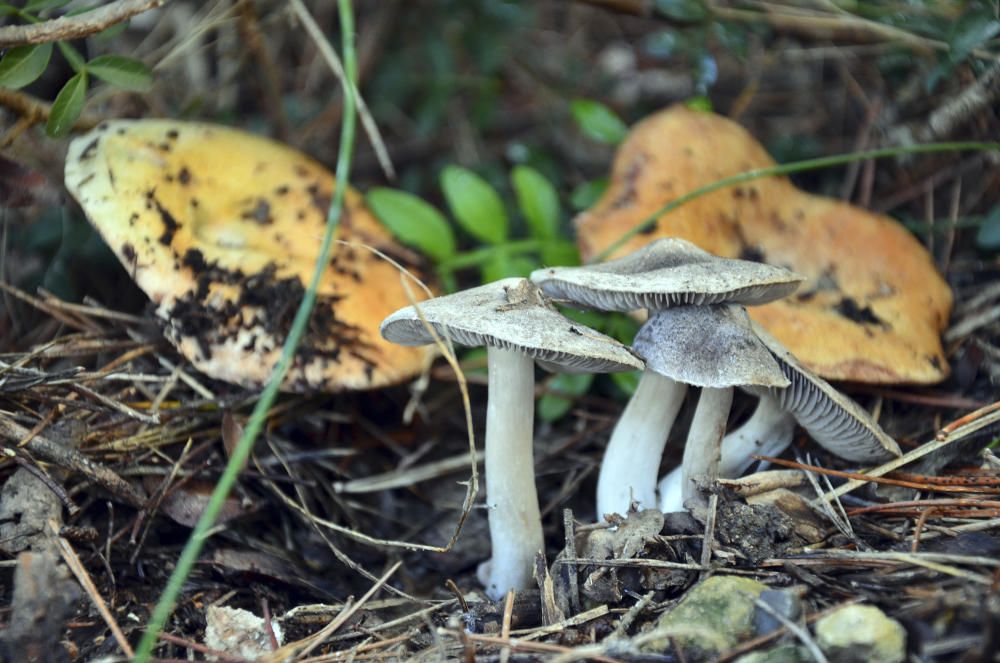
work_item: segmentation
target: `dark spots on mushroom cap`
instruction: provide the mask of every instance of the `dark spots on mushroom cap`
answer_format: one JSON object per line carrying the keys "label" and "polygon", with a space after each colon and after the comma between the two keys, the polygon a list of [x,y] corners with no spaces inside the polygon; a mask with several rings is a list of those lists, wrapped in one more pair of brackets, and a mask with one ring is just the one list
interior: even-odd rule
{"label": "dark spots on mushroom cap", "polygon": [[160,151],[167,152],[169,153],[172,149],[172,146],[168,143],[161,143],[157,146]]}
{"label": "dark spots on mushroom cap", "polygon": [[136,212],[134,212],[130,215],[129,220],[129,224],[130,226],[134,226],[136,222],[137,222],[139,218],[139,214]]}
{"label": "dark spots on mushroom cap", "polygon": [[199,206],[199,200],[196,198],[192,197],[190,200],[190,206],[194,208],[198,208]]}
{"label": "dark spots on mushroom cap", "polygon": [[168,140],[177,140],[179,133],[177,129],[171,129],[166,132],[166,136]]}
{"label": "dark spots on mushroom cap", "polygon": [[182,263],[184,266],[189,268],[196,274],[203,272],[208,266],[203,254],[198,248],[189,248],[184,255]]}
{"label": "dark spots on mushroom cap", "polygon": [[94,174],[92,173],[83,178],[80,182],[79,181],[78,187],[82,187],[88,183],[94,178]]}
{"label": "dark spots on mushroom cap", "polygon": [[611,209],[618,209],[632,205],[637,199],[637,182],[642,176],[648,157],[645,153],[640,153],[631,161],[626,169],[622,182],[623,190],[619,195],[611,204]]}
{"label": "dark spots on mushroom cap", "polygon": [[299,210],[296,214],[296,219],[301,222],[305,220],[306,218],[306,212],[303,210]]}
{"label": "dark spots on mushroom cap", "polygon": [[158,239],[160,243],[166,246],[170,246],[177,231],[182,226],[175,218],[155,197],[154,192],[151,191],[148,196],[148,203],[150,200],[159,214],[163,225],[163,232]]}
{"label": "dark spots on mushroom cap", "polygon": [[[99,131],[106,131],[109,127],[109,123],[106,121],[104,121],[97,125],[96,129]],[[119,131],[124,131],[121,129],[119,129]]]}
{"label": "dark spots on mushroom cap", "polygon": [[929,355],[924,357],[936,371],[941,371],[943,368],[942,363],[940,357],[933,355]]}
{"label": "dark spots on mushroom cap", "polygon": [[249,220],[261,225],[270,225],[275,221],[271,215],[270,204],[265,198],[258,198],[252,208],[241,213],[241,218]]}
{"label": "dark spots on mushroom cap", "polygon": [[833,308],[836,312],[854,322],[862,324],[878,325],[888,329],[889,325],[876,316],[876,315],[868,304],[863,307],[859,306],[858,302],[850,297],[845,297]]}
{"label": "dark spots on mushroom cap", "polygon": [[100,142],[100,137],[98,136],[93,139],[84,149],[81,153],[80,158],[81,161],[88,160],[93,158],[95,152]]}
{"label": "dark spots on mushroom cap", "polygon": [[124,242],[121,247],[121,253],[126,262],[130,264],[135,264],[137,261],[137,254],[135,249],[133,245],[127,242]]}
{"label": "dark spots on mushroom cap", "polygon": [[[259,273],[248,275],[239,269],[231,269],[209,260],[197,249],[190,249],[183,256],[182,263],[195,273],[196,288],[178,299],[168,314],[173,335],[190,339],[204,358],[211,358],[213,346],[243,338],[240,346],[247,353],[270,351],[282,345],[287,337],[305,289],[299,277],[278,277],[276,265],[272,263]],[[294,359],[288,386],[298,391],[309,391],[326,387],[303,378],[305,366],[319,362],[323,367],[342,362],[345,352],[358,361],[370,382],[377,367],[378,352],[365,338],[360,329],[337,318],[335,306],[344,296],[335,294],[320,294],[312,317]],[[234,299],[219,300],[218,290],[212,290],[215,284],[234,285],[240,294]]]}
{"label": "dark spots on mushroom cap", "polygon": [[178,173],[178,181],[183,185],[188,185],[191,180],[191,176],[190,172],[186,166],[183,166]]}
{"label": "dark spots on mushroom cap", "polygon": [[328,194],[323,193],[317,183],[313,183],[308,186],[306,190],[309,195],[312,206],[325,216],[330,208],[331,198]]}
{"label": "dark spots on mushroom cap", "polygon": [[767,263],[765,255],[761,248],[757,246],[744,245],[739,254],[739,259],[760,263]]}
{"label": "dark spots on mushroom cap", "polygon": [[302,164],[298,164],[294,166],[294,171],[296,175],[303,178],[308,177],[309,173],[308,169],[301,165]]}
{"label": "dark spots on mushroom cap", "polygon": [[281,196],[286,195],[289,191],[289,186],[285,185],[282,185],[274,189],[275,195]]}

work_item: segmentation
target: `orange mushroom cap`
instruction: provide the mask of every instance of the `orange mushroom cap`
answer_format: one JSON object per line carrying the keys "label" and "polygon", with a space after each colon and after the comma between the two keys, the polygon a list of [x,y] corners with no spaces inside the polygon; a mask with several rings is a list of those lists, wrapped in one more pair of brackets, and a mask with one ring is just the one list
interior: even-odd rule
{"label": "orange mushroom cap", "polygon": [[[208,376],[256,388],[268,380],[316,264],[335,178],[315,161],[279,143],[226,127],[164,120],[109,121],[71,142],[66,163],[66,186],[136,282],[157,306],[157,315],[166,321],[166,334],[184,356]],[[359,246],[336,245],[318,288],[316,308],[282,388],[289,391],[367,389],[402,381],[419,371],[425,351],[387,343],[378,333],[379,322],[391,312],[411,303],[392,264]],[[348,188],[337,239],[371,245],[405,263],[413,261],[364,206],[360,194]]]}
{"label": "orange mushroom cap", "polygon": [[[894,220],[839,201],[802,192],[785,177],[768,177],[729,187],[695,199],[660,218],[650,231],[633,237],[615,255],[625,254],[661,237],[679,237],[721,257],[753,259],[785,267],[807,278],[794,296],[747,310],[751,315],[807,366],[826,378],[875,383],[934,383],[946,377],[948,369],[939,338],[950,313],[952,295],[925,248]],[[583,259],[593,257],[672,200],[695,189],[751,169],[771,167],[776,164],[759,143],[740,125],[716,115],[673,106],[638,123],[618,150],[607,191],[593,208],[580,214],[575,221]]]}

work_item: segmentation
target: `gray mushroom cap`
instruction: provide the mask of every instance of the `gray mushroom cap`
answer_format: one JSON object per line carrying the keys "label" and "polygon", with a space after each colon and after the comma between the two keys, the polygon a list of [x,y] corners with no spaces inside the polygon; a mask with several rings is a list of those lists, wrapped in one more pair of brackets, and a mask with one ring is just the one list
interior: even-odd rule
{"label": "gray mushroom cap", "polygon": [[742,306],[728,304],[707,306],[681,306],[655,311],[638,332],[633,343],[633,350],[644,359],[647,368],[679,382],[702,387],[721,388],[752,385],[781,388],[790,384],[774,356],[754,332],[748,315]]}
{"label": "gray mushroom cap", "polygon": [[624,257],[603,263],[578,267],[557,267],[540,269],[533,272],[531,277],[549,297],[564,299],[595,309],[614,311],[629,311],[639,309],[658,309],[681,305],[705,305],[725,303],[748,305],[762,304],[787,296],[796,290],[804,278],[785,268],[749,261],[717,257],[684,240],[673,238],[666,238],[655,241]]}
{"label": "gray mushroom cap", "polygon": [[864,409],[800,363],[785,347],[758,324],[752,323],[754,330],[772,353],[791,384],[786,389],[751,387],[746,390],[758,395],[766,394],[776,399],[782,409],[790,413],[818,444],[839,457],[856,462],[878,462],[902,455],[899,446],[872,418]]}
{"label": "gray mushroom cap", "polygon": [[535,284],[523,278],[509,278],[449,295],[442,296],[419,304],[419,312],[412,306],[398,310],[383,321],[380,328],[382,336],[392,342],[410,346],[430,344],[435,341],[421,317],[443,338],[448,336],[456,343],[472,347],[489,346],[520,351],[535,359],[546,370],[562,372],[611,372],[642,369],[643,363],[618,341],[567,318],[556,310]]}

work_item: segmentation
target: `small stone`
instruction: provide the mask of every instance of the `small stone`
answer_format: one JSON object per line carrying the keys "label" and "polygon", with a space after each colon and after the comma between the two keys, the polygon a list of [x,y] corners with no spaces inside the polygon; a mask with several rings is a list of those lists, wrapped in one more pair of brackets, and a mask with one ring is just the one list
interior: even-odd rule
{"label": "small stone", "polygon": [[882,663],[901,663],[905,658],[905,631],[898,622],[888,617],[877,607],[864,605],[849,605],[817,621],[815,628],[817,643],[832,663],[866,663],[873,660]]}
{"label": "small stone", "polygon": [[[798,591],[793,588],[767,589],[762,592],[759,598],[782,617],[790,621],[796,621],[802,612],[801,600]],[[755,614],[754,623],[757,635],[763,635],[783,626],[782,622],[776,617],[758,606]]]}
{"label": "small stone", "polygon": [[656,629],[664,631],[664,637],[651,642],[643,648],[648,651],[664,652],[672,648],[668,636],[682,649],[689,660],[699,660],[710,657],[733,647],[740,642],[754,635],[755,599],[768,587],[762,583],[748,578],[734,576],[713,576],[692,588],[674,608],[660,617]]}
{"label": "small stone", "polygon": [[[273,650],[269,635],[263,619],[246,610],[219,606],[212,606],[207,609],[206,620],[205,645],[214,650],[250,660],[256,660],[271,654]],[[283,637],[280,625],[272,620],[271,628],[280,647]]]}
{"label": "small stone", "polygon": [[767,650],[752,652],[735,659],[734,663],[810,663],[815,660],[804,647],[790,644],[786,644],[777,646]]}

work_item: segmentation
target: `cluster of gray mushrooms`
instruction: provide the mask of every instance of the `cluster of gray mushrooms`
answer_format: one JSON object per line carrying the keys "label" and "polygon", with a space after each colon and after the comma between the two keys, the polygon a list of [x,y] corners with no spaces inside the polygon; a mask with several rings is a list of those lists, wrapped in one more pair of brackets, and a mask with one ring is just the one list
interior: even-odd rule
{"label": "cluster of gray mushrooms", "polygon": [[[897,445],[863,409],[799,363],[783,346],[749,318],[744,307],[770,302],[793,293],[803,278],[786,269],[761,263],[716,257],[681,239],[661,239],[623,258],[595,265],[545,268],[532,273],[530,279],[505,279],[401,309],[382,321],[381,333],[389,341],[409,346],[445,341],[488,348],[488,401],[485,438],[485,473],[492,559],[480,568],[480,577],[491,599],[531,586],[535,555],[544,548],[532,453],[535,365],[553,372],[609,372],[642,369],[640,383],[613,431],[600,470],[596,500],[598,516],[656,507],[665,512],[701,508],[715,479],[739,477],[752,463],[752,455],[778,455],[791,442],[796,421],[825,449],[852,462],[878,462],[900,453]],[[553,304],[606,311],[645,311],[649,314],[630,347],[562,315]],[[664,447],[689,385],[701,388],[680,467],[660,480],[658,474]],[[759,398],[759,405],[746,423],[727,435],[726,426],[735,386]]]}

